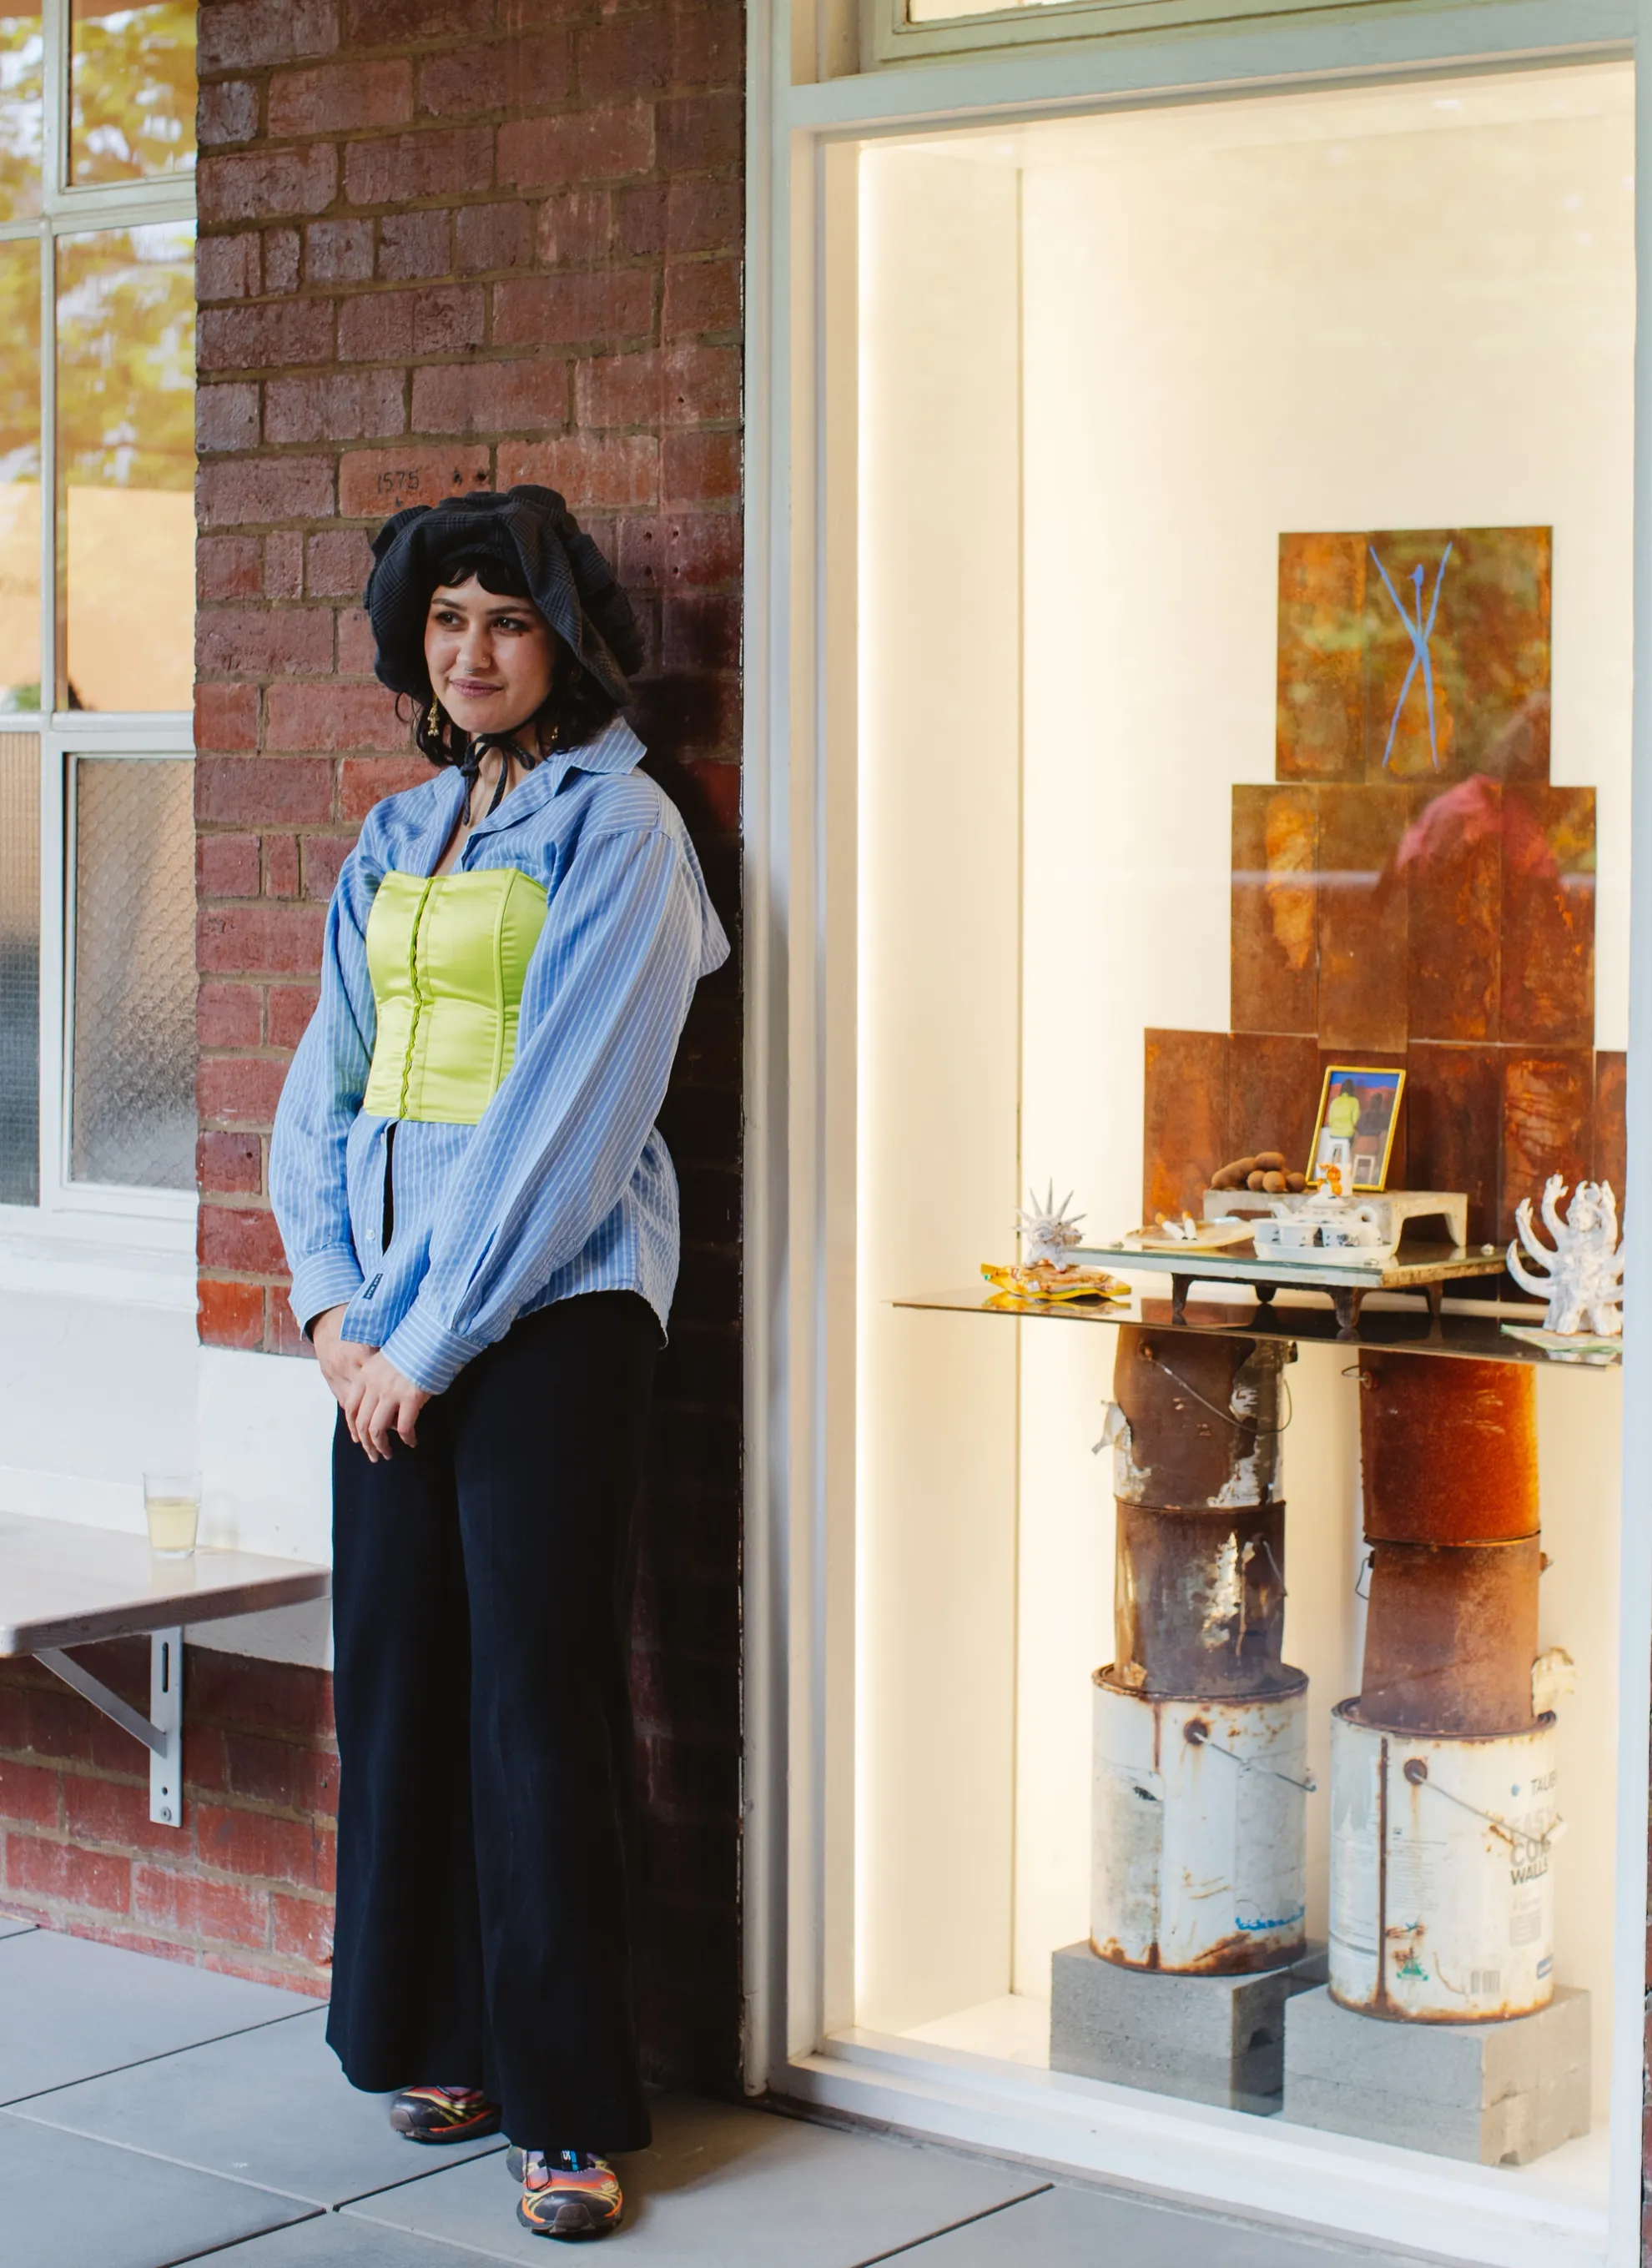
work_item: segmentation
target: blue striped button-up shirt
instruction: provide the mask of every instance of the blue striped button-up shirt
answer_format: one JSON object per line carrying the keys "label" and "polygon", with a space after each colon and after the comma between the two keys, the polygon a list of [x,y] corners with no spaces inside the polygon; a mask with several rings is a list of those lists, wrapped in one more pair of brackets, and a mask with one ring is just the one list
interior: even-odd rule
{"label": "blue striped button-up shirt", "polygon": [[[520,1316],[575,1294],[616,1288],[638,1292],[665,1324],[679,1265],[676,1179],[655,1123],[693,989],[729,952],[681,816],[657,784],[635,770],[643,746],[622,719],[589,744],[545,760],[468,836],[456,871],[514,866],[545,887],[549,908],[524,983],[513,1065],[476,1125],[384,1118],[362,1110],[377,1023],[364,939],[373,895],[387,871],[431,875],[460,820],[465,784],[450,770],[375,806],[341,873],[328,911],[319,1005],[292,1062],[277,1110],[270,1155],[270,1193],[292,1276],[291,1306],[301,1326],[342,1302],[343,1337],[376,1345],[414,1384],[437,1394]],[[395,1122],[393,1235],[383,1246],[387,1129]]]}

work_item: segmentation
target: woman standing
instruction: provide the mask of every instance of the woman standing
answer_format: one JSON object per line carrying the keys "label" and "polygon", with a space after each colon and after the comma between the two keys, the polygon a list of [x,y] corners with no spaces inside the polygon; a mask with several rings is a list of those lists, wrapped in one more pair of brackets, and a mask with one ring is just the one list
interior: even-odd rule
{"label": "woman standing", "polygon": [[588,2236],[618,2225],[622,2196],[605,2154],[647,2144],[631,2006],[623,1830],[631,1734],[626,1664],[633,1525],[653,1366],[678,1268],[676,1183],[655,1122],[693,989],[729,950],[679,814],[637,766],[643,747],[618,713],[642,649],[626,598],[557,495],[526,486],[398,512],[378,535],[366,597],[380,680],[417,703],[416,743],[437,768],[432,778],[375,806],[341,873],[329,911],[320,1000],[281,1096],[269,1184],[293,1278],[292,1304],[340,1406],[334,1447],[336,1704],[342,1772],[331,2043],[353,2085],[396,2094],[391,2124],[416,2142],[508,2132],[523,2225],[550,2236]]}

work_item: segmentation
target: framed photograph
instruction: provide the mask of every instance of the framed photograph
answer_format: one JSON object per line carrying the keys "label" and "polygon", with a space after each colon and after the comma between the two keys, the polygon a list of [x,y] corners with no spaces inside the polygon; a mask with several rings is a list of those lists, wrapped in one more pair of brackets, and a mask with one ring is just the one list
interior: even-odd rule
{"label": "framed photograph", "polygon": [[1406,1075],[1404,1069],[1331,1065],[1325,1071],[1306,1179],[1310,1188],[1321,1186],[1329,1167],[1335,1166],[1343,1193],[1379,1192],[1384,1188]]}

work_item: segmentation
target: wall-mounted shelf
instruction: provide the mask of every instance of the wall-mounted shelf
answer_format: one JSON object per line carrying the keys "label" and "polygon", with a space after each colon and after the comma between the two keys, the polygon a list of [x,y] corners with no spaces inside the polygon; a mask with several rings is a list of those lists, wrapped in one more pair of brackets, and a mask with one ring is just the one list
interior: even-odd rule
{"label": "wall-mounted shelf", "polygon": [[1244,1298],[1188,1303],[1178,1315],[1171,1300],[1135,1293],[1128,1301],[1046,1302],[968,1289],[895,1300],[896,1307],[939,1312],[1048,1319],[1079,1325],[1146,1324],[1169,1331],[1239,1333],[1249,1336],[1404,1351],[1465,1359],[1618,1369],[1621,1359],[1617,1352],[1553,1351],[1510,1336],[1501,1329],[1504,1320],[1529,1324],[1540,1321],[1543,1310],[1530,1307],[1482,1307],[1479,1312],[1443,1312],[1436,1316],[1411,1304],[1374,1304],[1381,1293],[1367,1301],[1351,1334],[1343,1330],[1331,1309],[1296,1294],[1282,1295],[1264,1305]]}

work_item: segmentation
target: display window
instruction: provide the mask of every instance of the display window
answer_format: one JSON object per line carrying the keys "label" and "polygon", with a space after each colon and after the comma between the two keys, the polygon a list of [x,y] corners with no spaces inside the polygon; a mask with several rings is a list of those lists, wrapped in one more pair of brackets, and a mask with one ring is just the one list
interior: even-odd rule
{"label": "display window", "polygon": [[1612,2186],[1636,2161],[1639,1987],[1619,1888],[1644,1837],[1644,1744],[1623,1725],[1622,1227],[1626,1202],[1634,554],[1634,98],[1632,64],[1611,59],[890,134],[831,151],[821,174],[818,596],[816,1179],[824,1219],[814,1683],[793,1700],[814,1803],[792,1826],[791,2084],[851,2109],[1455,2259],[1553,2264],[1634,2257]]}

